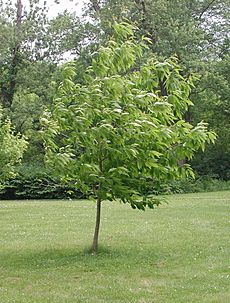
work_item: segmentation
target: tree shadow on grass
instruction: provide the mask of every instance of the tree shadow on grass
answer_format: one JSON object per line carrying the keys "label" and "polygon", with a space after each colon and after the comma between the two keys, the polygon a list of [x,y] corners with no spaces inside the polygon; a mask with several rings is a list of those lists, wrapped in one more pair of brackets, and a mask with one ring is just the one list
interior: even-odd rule
{"label": "tree shadow on grass", "polygon": [[72,248],[57,248],[34,251],[30,251],[2,253],[0,251],[0,267],[7,269],[11,269],[39,270],[46,269],[48,270],[63,267],[85,267],[86,272],[99,268],[102,270],[107,268],[109,263],[109,267],[118,267],[126,264],[128,266],[144,266],[145,262],[150,262],[153,264],[159,261],[162,256],[162,252],[156,251],[160,248],[154,248],[150,250],[145,250],[138,248],[138,246],[129,247],[109,248],[111,247],[100,246],[99,250],[97,254],[91,252],[90,248],[86,248],[82,250],[80,248],[76,249]]}

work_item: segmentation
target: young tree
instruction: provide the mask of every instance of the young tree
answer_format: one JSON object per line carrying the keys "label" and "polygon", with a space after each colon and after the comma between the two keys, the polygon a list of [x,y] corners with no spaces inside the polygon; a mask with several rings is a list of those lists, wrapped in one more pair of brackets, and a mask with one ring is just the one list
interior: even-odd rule
{"label": "young tree", "polygon": [[[194,127],[183,120],[183,114],[191,103],[188,98],[192,82],[182,77],[175,59],[159,62],[153,58],[138,66],[143,56],[143,51],[146,47],[146,37],[138,43],[134,35],[134,27],[126,23],[114,24],[114,37],[109,40],[106,47],[101,47],[92,60],[92,64],[85,73],[85,85],[73,83],[74,71],[74,65],[66,65],[63,70],[63,80],[58,90],[52,112],[46,112],[42,120],[45,127],[44,134],[46,149],[47,160],[57,174],[63,177],[65,181],[75,181],[76,186],[84,193],[96,199],[97,203],[96,223],[93,241],[93,251],[97,252],[102,200],[119,200],[130,205],[135,208],[144,210],[147,206],[151,208],[159,204],[159,199],[148,194],[148,186],[150,182],[159,187],[161,182],[186,175],[193,174],[189,164],[181,165],[180,160],[186,158],[191,159],[195,151],[204,147],[205,142],[215,141],[215,134],[207,131],[205,123],[200,123]],[[168,96],[162,96],[160,86],[163,80]]]}
{"label": "young tree", "polygon": [[2,111],[0,107],[0,164],[1,162],[0,171],[0,191],[4,186],[5,182],[9,179],[14,177],[16,174],[16,165],[20,163],[24,152],[27,146],[27,142],[26,142],[25,138],[21,137],[20,134],[14,134],[14,131],[9,120],[3,121],[2,116]]}

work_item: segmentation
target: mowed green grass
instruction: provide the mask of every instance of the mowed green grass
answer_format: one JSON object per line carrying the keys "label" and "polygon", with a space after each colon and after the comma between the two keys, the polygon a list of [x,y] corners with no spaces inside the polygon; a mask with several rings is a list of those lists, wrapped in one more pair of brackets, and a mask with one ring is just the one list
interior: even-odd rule
{"label": "mowed green grass", "polygon": [[133,210],[128,206],[113,202],[103,203],[100,239],[101,251],[96,255],[90,254],[88,250],[91,244],[94,227],[95,211],[95,203],[88,201],[0,201],[0,303],[27,303],[31,302],[38,303],[75,303],[80,302],[105,303],[143,303],[192,302],[196,303],[207,302],[226,303],[230,301],[230,192],[207,193],[169,196],[169,204],[164,204],[154,210],[139,211]]}

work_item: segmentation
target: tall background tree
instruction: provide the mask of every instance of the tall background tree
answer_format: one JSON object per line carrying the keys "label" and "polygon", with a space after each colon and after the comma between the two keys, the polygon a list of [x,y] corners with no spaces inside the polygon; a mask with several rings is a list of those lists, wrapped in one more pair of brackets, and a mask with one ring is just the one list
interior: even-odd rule
{"label": "tall background tree", "polygon": [[45,169],[43,164],[44,152],[43,144],[39,132],[39,122],[40,116],[46,106],[51,106],[54,92],[53,79],[58,82],[59,74],[59,66],[70,54],[75,55],[80,52],[81,48],[78,44],[81,26],[78,18],[74,15],[67,12],[63,13],[52,19],[48,18],[48,9],[46,5],[47,1],[29,1],[29,6],[24,0],[18,1],[2,1],[0,16],[0,35],[1,39],[0,48],[0,69],[1,73],[0,84],[0,100],[5,114],[11,119],[16,131],[26,135],[30,144],[24,155],[23,164],[20,169],[20,174],[22,178],[25,174],[33,179]]}

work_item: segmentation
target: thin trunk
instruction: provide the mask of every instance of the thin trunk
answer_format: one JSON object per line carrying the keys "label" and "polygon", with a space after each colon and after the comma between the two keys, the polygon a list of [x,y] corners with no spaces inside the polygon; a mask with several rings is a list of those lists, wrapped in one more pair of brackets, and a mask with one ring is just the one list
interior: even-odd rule
{"label": "thin trunk", "polygon": [[163,96],[164,97],[168,96],[168,93],[164,83],[165,83],[166,77],[164,80],[159,82],[160,89],[162,97]]}
{"label": "thin trunk", "polygon": [[216,1],[217,0],[213,0],[209,3],[208,4],[208,5],[202,9],[202,12],[201,10],[199,17],[198,18],[200,21],[203,16],[209,9]]}
{"label": "thin trunk", "polygon": [[101,210],[101,200],[102,199],[98,198],[97,203],[96,218],[96,222],[94,235],[92,249],[94,253],[95,251],[95,254],[98,250],[98,246],[99,230],[100,226]]}
{"label": "thin trunk", "polygon": [[13,53],[12,61],[10,71],[10,77],[8,97],[7,104],[8,107],[11,107],[12,104],[16,86],[16,79],[19,68],[20,60],[20,56],[21,40],[20,36],[21,34],[22,14],[23,7],[22,2],[21,0],[17,0],[17,5],[16,3],[17,11],[16,21],[15,28],[15,45],[12,51]]}
{"label": "thin trunk", "polygon": [[17,10],[16,25],[16,32],[17,38],[20,33],[22,20],[22,15],[23,7],[22,2],[21,0],[17,0]]}
{"label": "thin trunk", "polygon": [[[190,123],[192,122],[192,118],[191,107],[189,106],[187,110],[184,114],[184,118],[185,122]],[[187,157],[181,161],[182,166],[183,165],[188,163],[189,161]]]}
{"label": "thin trunk", "polygon": [[6,107],[10,108],[12,104],[16,86],[16,79],[19,67],[20,61],[21,36],[21,31],[22,17],[23,9],[22,0],[17,0],[16,7],[17,13],[16,11],[15,30],[15,37],[14,35],[15,42],[13,48],[10,50],[12,55],[12,59],[10,63],[8,64],[9,66],[9,79],[0,89],[0,94],[2,99],[3,107],[8,108]]}

